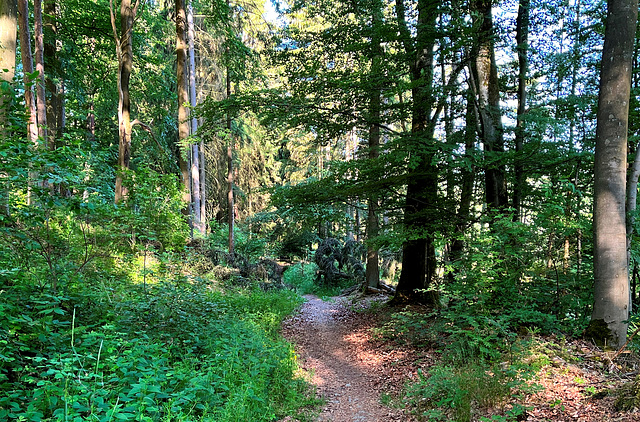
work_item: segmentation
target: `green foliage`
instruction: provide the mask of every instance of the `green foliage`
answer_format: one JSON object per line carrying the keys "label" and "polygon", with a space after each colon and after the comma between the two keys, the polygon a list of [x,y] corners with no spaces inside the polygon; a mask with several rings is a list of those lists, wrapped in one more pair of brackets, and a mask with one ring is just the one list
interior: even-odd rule
{"label": "green foliage", "polygon": [[317,273],[319,269],[315,263],[300,262],[290,267],[283,275],[283,280],[285,284],[292,287],[300,294],[311,294],[325,298],[336,296],[345,288],[353,284],[353,281],[343,281],[336,285],[329,286],[323,283],[318,283]]}
{"label": "green foliage", "polygon": [[[487,366],[476,364],[470,364],[456,367],[450,366],[436,366],[426,375],[419,371],[419,380],[408,387],[405,399],[409,405],[416,409],[417,413],[431,421],[445,421],[468,422],[476,419],[478,409],[486,409],[505,405],[512,395],[512,391],[522,383],[513,369],[504,370],[497,366]],[[520,407],[514,407],[506,412],[505,420],[514,421],[524,414],[524,409]]]}
{"label": "green foliage", "polygon": [[293,413],[308,401],[305,397],[306,385],[295,377],[296,357],[291,347],[278,336],[281,320],[301,304],[298,296],[286,291],[270,293],[248,291],[230,295],[211,292],[207,283],[192,284],[159,283],[142,290],[139,286],[110,284],[105,291],[79,291],[84,295],[69,297],[31,294],[27,296],[20,290],[3,290],[0,338],[2,346],[0,373],[0,417],[4,419],[47,420],[51,419],[80,420],[138,419],[142,420],[267,421]]}

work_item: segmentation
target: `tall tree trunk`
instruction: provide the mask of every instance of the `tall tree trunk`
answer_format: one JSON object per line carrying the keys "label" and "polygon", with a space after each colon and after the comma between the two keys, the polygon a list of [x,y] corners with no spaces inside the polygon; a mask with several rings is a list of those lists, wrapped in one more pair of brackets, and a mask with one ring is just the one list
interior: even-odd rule
{"label": "tall tree trunk", "polygon": [[[234,235],[235,215],[234,192],[233,148],[234,136],[232,132],[232,118],[230,114],[227,114],[227,128],[228,132],[227,147],[227,179],[228,187],[227,196],[228,218],[228,252],[232,257],[235,252],[235,240]],[[228,99],[231,95],[231,77],[229,68],[227,66],[226,73],[226,93]]]}
{"label": "tall tree trunk", "polygon": [[[17,4],[16,0],[0,0],[0,84],[6,83],[11,84],[15,73],[16,52],[17,44]],[[5,97],[4,92],[0,91],[0,136],[5,128],[6,115],[4,108],[10,99]],[[8,70],[5,73],[4,69]]]}
{"label": "tall tree trunk", "polygon": [[[638,10],[638,0],[609,0],[605,31],[597,115],[595,163],[594,208],[594,306],[590,325],[586,334],[601,343],[605,342],[614,347],[621,347],[626,340],[630,310],[630,297],[626,246],[625,207],[625,194],[627,151],[628,114],[632,69],[632,58]],[[601,331],[597,337],[595,331]],[[608,332],[602,333],[604,327]]]}
{"label": "tall tree trunk", "polygon": [[504,149],[503,129],[501,120],[499,83],[494,48],[494,32],[492,14],[492,0],[473,0],[472,7],[479,21],[478,26],[477,38],[472,65],[476,83],[481,132],[480,136],[484,144],[486,165],[485,166],[486,201],[489,209],[499,209],[506,208],[508,204],[504,162],[502,164]]}
{"label": "tall tree trunk", "polygon": [[36,87],[38,133],[40,138],[47,142],[47,131],[45,81],[44,52],[44,37],[43,28],[42,5],[42,0],[34,0],[34,17],[35,39],[35,58],[36,68],[38,75]]}
{"label": "tall tree trunk", "polygon": [[[372,17],[371,64],[370,84],[369,115],[368,156],[370,160],[375,161],[379,158],[380,138],[381,110],[381,69],[383,52],[380,41],[379,28],[382,18],[382,5],[379,1],[373,4]],[[379,225],[377,213],[378,203],[378,197],[376,192],[369,193],[368,204],[367,233],[367,254],[365,275],[367,286],[377,288],[380,282],[379,269],[379,256],[377,246],[371,241],[377,238],[379,231]]]}
{"label": "tall tree trunk", "polygon": [[[454,263],[462,258],[465,244],[463,238],[465,231],[469,224],[469,219],[473,194],[473,187],[475,180],[475,169],[470,167],[462,167],[461,174],[462,181],[461,186],[460,201],[456,215],[456,225],[453,239],[451,246],[450,261]],[[465,162],[472,163],[474,154],[477,125],[476,112],[472,95],[470,91],[467,95],[467,109],[466,113],[464,134],[465,144]],[[450,278],[454,277],[455,273],[451,272]]]}
{"label": "tall tree trunk", "polygon": [[189,103],[188,91],[187,64],[187,47],[186,29],[187,21],[185,5],[185,0],[176,0],[175,4],[176,26],[177,82],[178,110],[178,162],[181,176],[181,180],[184,190],[183,198],[185,205],[182,213],[189,217],[191,200],[190,186],[189,155],[184,147],[184,141],[189,137],[189,120],[187,104]]}
{"label": "tall tree trunk", "polygon": [[423,295],[422,291],[430,286],[436,275],[436,260],[433,234],[429,225],[437,197],[437,169],[432,163],[434,126],[430,119],[434,100],[432,89],[433,81],[433,52],[435,44],[435,24],[441,2],[433,0],[419,0],[418,5],[418,24],[414,45],[405,18],[405,9],[403,0],[396,0],[396,11],[402,39],[408,57],[412,58],[409,65],[412,84],[413,107],[412,114],[412,126],[410,139],[412,156],[415,163],[410,170],[404,214],[404,223],[407,239],[403,244],[402,270],[394,299],[395,302],[410,301],[420,301],[435,303],[436,296]]}
{"label": "tall tree trunk", "polygon": [[[193,225],[196,231],[201,235],[205,234],[204,223],[204,219],[201,213],[202,207],[200,169],[201,164],[200,159],[199,144],[195,143],[191,148],[192,157],[191,162],[192,199]],[[195,38],[192,1],[188,6],[187,20],[188,24],[189,69],[189,96],[191,108],[197,106],[196,87],[195,54],[194,36]],[[194,115],[191,119],[191,123],[190,127],[192,136],[196,134],[198,127],[198,123],[197,119]]]}
{"label": "tall tree trunk", "polygon": [[18,0],[19,22],[20,29],[19,33],[25,86],[25,104],[28,111],[28,133],[29,137],[34,144],[37,143],[38,134],[35,104],[32,82],[28,76],[33,73],[33,61],[31,47],[31,41],[28,20],[29,17],[28,0]]}
{"label": "tall tree trunk", "polygon": [[121,23],[119,37],[117,32],[113,0],[110,0],[111,21],[115,39],[118,62],[118,91],[119,95],[118,110],[119,142],[118,166],[116,175],[115,192],[115,202],[118,203],[127,197],[127,190],[123,183],[123,174],[129,169],[130,161],[132,135],[130,95],[129,86],[133,63],[132,37],[134,21],[139,4],[139,0],[132,5],[130,0],[122,0],[120,7]]}
{"label": "tall tree trunk", "polygon": [[523,161],[523,152],[525,132],[524,123],[526,108],[526,96],[527,92],[526,88],[528,65],[528,37],[530,0],[520,0],[517,19],[516,39],[519,65],[518,84],[518,95],[517,120],[515,134],[515,150],[516,154],[515,163],[515,184],[513,194],[514,221],[518,221],[521,217],[521,208],[525,185],[525,179]]}
{"label": "tall tree trunk", "polygon": [[56,0],[44,0],[44,10],[43,25],[47,36],[44,37],[44,62],[47,72],[45,75],[45,90],[47,94],[46,103],[46,113],[48,144],[50,149],[55,149],[56,145],[56,140],[60,137],[63,126],[63,99],[61,93],[61,89],[56,83],[52,75],[59,72],[59,64],[57,53],[56,41],[57,37],[56,12]]}

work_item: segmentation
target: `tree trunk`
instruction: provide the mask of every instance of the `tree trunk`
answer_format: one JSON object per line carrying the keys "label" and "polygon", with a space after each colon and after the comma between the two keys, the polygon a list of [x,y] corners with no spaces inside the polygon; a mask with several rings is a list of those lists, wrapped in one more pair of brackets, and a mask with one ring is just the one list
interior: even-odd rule
{"label": "tree trunk", "polygon": [[515,132],[515,184],[513,194],[514,221],[518,221],[521,217],[521,208],[525,185],[525,179],[523,161],[523,150],[525,133],[524,120],[526,109],[526,89],[528,65],[528,37],[530,0],[520,0],[517,19],[516,39],[519,65],[518,84],[518,95],[517,120]]}
{"label": "tree trunk", "polygon": [[[227,117],[228,142],[227,147],[227,178],[228,188],[227,195],[228,217],[228,252],[232,257],[235,252],[235,240],[234,236],[235,214],[234,196],[233,157],[233,148],[234,136],[232,132],[232,119],[229,113]],[[231,78],[229,69],[227,66],[226,73],[226,93],[228,99],[231,95]]]}
{"label": "tree trunk", "polygon": [[[178,161],[181,177],[181,182],[184,189],[183,198],[185,205],[182,213],[188,217],[190,214],[191,195],[190,190],[190,174],[188,154],[184,144],[189,135],[189,120],[187,104],[189,103],[188,90],[187,66],[186,62],[187,58],[187,50],[186,29],[187,21],[185,5],[185,0],[176,0],[175,4],[176,26],[177,82],[178,110]],[[191,220],[189,225],[193,226]]]}
{"label": "tree trunk", "polygon": [[501,119],[498,76],[494,48],[494,32],[491,8],[492,4],[491,0],[474,0],[471,7],[475,10],[478,21],[478,32],[472,66],[476,84],[481,131],[480,136],[484,144],[486,165],[485,166],[486,201],[489,209],[502,209],[507,207],[508,203],[505,173],[505,166],[502,162],[504,150],[503,130]]}
{"label": "tree trunk", "polygon": [[[192,158],[191,162],[192,198],[193,225],[196,231],[201,235],[205,234],[204,222],[204,218],[202,214],[202,207],[201,182],[200,178],[201,172],[200,168],[202,164],[200,160],[199,144],[195,143],[191,148]],[[192,3],[190,2],[188,6],[187,20],[188,24],[189,69],[189,96],[191,108],[197,106],[196,87],[195,52],[194,39],[195,35]],[[197,119],[194,115],[191,119],[191,123],[190,127],[192,135],[195,135],[198,129],[198,123]]]}
{"label": "tree trunk", "polygon": [[121,24],[119,37],[117,32],[113,0],[110,0],[111,19],[118,59],[118,91],[119,95],[118,110],[119,144],[118,164],[115,187],[115,204],[127,197],[127,189],[123,184],[123,174],[129,169],[130,161],[132,134],[130,107],[130,97],[129,86],[133,63],[132,34],[134,21],[139,4],[139,0],[132,7],[131,0],[122,0],[120,6]]}
{"label": "tree trunk", "polygon": [[[468,224],[473,196],[473,187],[475,180],[475,168],[463,167],[461,170],[461,175],[462,181],[461,186],[460,201],[456,215],[456,225],[454,234],[454,238],[451,245],[450,261],[454,263],[462,258],[465,243],[463,237]],[[465,142],[465,162],[472,163],[475,146],[477,123],[475,109],[470,91],[467,96],[467,109],[466,113],[464,134]],[[454,277],[455,273],[453,271],[450,275],[450,280]]]}
{"label": "tree trunk", "polygon": [[605,32],[597,116],[595,163],[594,211],[594,306],[590,326],[585,334],[596,341],[620,348],[626,341],[630,304],[625,217],[625,194],[627,150],[628,113],[632,70],[632,58],[638,10],[638,0],[609,0]]}
{"label": "tree trunk", "polygon": [[[379,156],[380,140],[381,108],[381,69],[383,52],[379,35],[379,25],[382,19],[382,5],[379,1],[373,4],[372,17],[371,62],[370,87],[369,112],[368,156],[370,160],[377,160]],[[379,225],[377,213],[378,203],[377,193],[373,192],[369,194],[368,203],[367,234],[367,254],[365,276],[368,287],[378,288],[380,282],[379,269],[379,255],[377,246],[372,242],[379,234]]]}
{"label": "tree trunk", "polygon": [[47,72],[45,75],[45,91],[47,92],[46,105],[46,113],[48,144],[50,149],[55,149],[56,145],[56,140],[60,137],[63,126],[63,99],[61,95],[61,90],[52,77],[53,73],[59,72],[59,64],[57,54],[56,40],[57,36],[56,13],[56,0],[44,0],[44,10],[43,25],[46,31],[49,36],[44,38],[44,62]]}
{"label": "tree trunk", "polygon": [[405,18],[405,8],[402,0],[397,0],[396,11],[402,39],[408,57],[414,57],[409,65],[412,84],[413,107],[412,114],[412,126],[410,140],[413,159],[417,162],[409,171],[410,175],[407,187],[407,195],[404,212],[404,223],[407,239],[403,244],[402,270],[394,299],[395,302],[410,301],[424,301],[434,305],[437,300],[435,295],[429,296],[424,294],[424,290],[430,286],[436,275],[436,260],[433,234],[429,227],[437,196],[437,169],[432,163],[433,153],[429,151],[433,142],[434,126],[430,119],[434,100],[432,89],[433,81],[433,51],[435,44],[435,24],[441,2],[433,0],[419,0],[418,5],[418,23],[414,46]]}
{"label": "tree trunk", "polygon": [[41,139],[46,142],[48,138],[47,131],[45,81],[44,54],[44,38],[43,29],[42,6],[42,0],[34,0],[34,17],[35,39],[35,55],[36,69],[39,73],[37,78],[36,89],[38,134]]}
{"label": "tree trunk", "polygon": [[[16,52],[17,44],[17,5],[16,0],[0,0],[0,84],[6,83],[11,84],[15,73]],[[10,98],[5,98],[4,92],[0,91],[0,135],[4,132],[6,117],[4,109]],[[5,73],[4,69],[8,70]]]}
{"label": "tree trunk", "polygon": [[28,135],[33,144],[37,143],[38,134],[35,101],[32,84],[29,75],[34,72],[33,67],[30,32],[28,24],[29,13],[27,0],[18,0],[19,21],[20,31],[19,30],[22,61],[23,66],[25,89],[25,104],[28,111]]}

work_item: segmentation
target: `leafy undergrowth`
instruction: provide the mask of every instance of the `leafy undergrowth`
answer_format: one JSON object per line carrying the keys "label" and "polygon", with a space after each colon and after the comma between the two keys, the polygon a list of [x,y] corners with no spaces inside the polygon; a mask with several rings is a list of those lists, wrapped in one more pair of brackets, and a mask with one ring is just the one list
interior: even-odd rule
{"label": "leafy undergrowth", "polygon": [[215,291],[207,281],[167,282],[139,285],[94,280],[93,288],[82,287],[80,294],[70,289],[66,294],[46,294],[34,288],[17,284],[0,289],[0,420],[47,421],[109,421],[126,420],[149,421],[271,421],[288,414],[304,420],[305,406],[311,402],[305,382],[296,378],[297,360],[292,348],[279,334],[280,321],[301,303],[298,295],[288,291],[266,292],[248,289],[225,293]]}
{"label": "leafy undergrowth", "polygon": [[371,329],[372,337],[371,342],[380,344],[377,349],[398,349],[415,356],[424,355],[440,357],[426,367],[417,361],[413,366],[413,371],[405,371],[406,384],[404,389],[383,394],[383,400],[390,405],[411,409],[411,413],[421,421],[571,421],[586,422],[614,420],[619,421],[638,421],[640,404],[640,379],[633,379],[640,368],[640,361],[635,352],[626,352],[614,358],[615,352],[606,352],[583,340],[569,340],[564,337],[531,333],[527,335],[501,337],[482,324],[470,324],[466,329],[442,324],[442,314],[419,307],[399,309],[379,306],[373,308],[378,323]]}

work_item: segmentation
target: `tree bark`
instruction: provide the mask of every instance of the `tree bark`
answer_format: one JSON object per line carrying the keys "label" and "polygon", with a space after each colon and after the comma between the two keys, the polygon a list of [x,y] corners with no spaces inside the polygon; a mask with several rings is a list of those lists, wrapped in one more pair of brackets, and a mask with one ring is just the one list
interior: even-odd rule
{"label": "tree bark", "polygon": [[475,77],[481,130],[480,135],[484,145],[486,162],[485,169],[485,190],[487,206],[490,210],[503,209],[507,207],[508,203],[505,173],[505,165],[501,163],[504,150],[503,128],[501,121],[499,82],[494,47],[494,32],[492,14],[492,0],[474,0],[471,7],[476,12],[478,29],[476,46],[474,46],[473,71]]}
{"label": "tree bark", "polygon": [[132,35],[134,22],[139,4],[139,0],[132,5],[130,0],[122,0],[120,7],[121,23],[119,37],[117,32],[113,0],[110,0],[111,21],[115,39],[118,62],[118,91],[119,95],[118,110],[119,144],[118,164],[115,187],[115,203],[119,203],[127,197],[127,190],[123,183],[123,173],[129,169],[130,161],[132,135],[130,94],[129,88],[133,62]]}
{"label": "tree bark", "polygon": [[43,141],[47,142],[47,124],[45,84],[44,49],[43,17],[42,16],[42,0],[34,0],[34,17],[35,39],[35,57],[36,69],[38,72],[36,87],[38,134]]}
{"label": "tree bark", "polygon": [[[373,6],[372,15],[371,62],[371,73],[369,79],[370,86],[369,113],[368,156],[370,160],[377,160],[379,156],[380,140],[381,108],[381,70],[383,50],[380,42],[379,25],[382,19],[382,4],[375,2]],[[377,214],[378,202],[377,193],[373,192],[369,195],[368,202],[367,235],[367,254],[365,274],[367,285],[375,289],[380,285],[379,264],[379,255],[377,246],[370,241],[377,239],[379,231],[379,223]]]}
{"label": "tree bark", "polygon": [[[192,199],[193,225],[196,231],[201,235],[205,234],[204,219],[202,215],[202,199],[201,190],[202,184],[200,178],[201,173],[200,168],[202,164],[200,160],[199,144],[195,143],[191,148],[192,159],[191,162]],[[188,6],[187,20],[188,26],[189,67],[189,98],[191,107],[197,106],[196,87],[195,60],[195,47],[194,39],[195,35],[192,3],[190,2]],[[192,136],[196,134],[198,127],[197,117],[193,116],[190,122],[190,128]]]}
{"label": "tree bark", "polygon": [[[189,155],[184,144],[189,135],[189,120],[187,104],[189,103],[188,92],[187,63],[187,49],[186,28],[187,22],[185,4],[185,0],[176,0],[175,4],[176,26],[177,84],[178,108],[178,161],[181,177],[181,181],[184,190],[183,199],[185,206],[183,210],[183,215],[190,216],[190,210],[191,196],[190,189],[190,175],[188,159]],[[189,225],[193,226],[191,220]]]}
{"label": "tree bark", "polygon": [[[234,192],[233,144],[234,140],[234,136],[232,132],[232,117],[228,113],[227,118],[228,141],[227,148],[227,178],[228,188],[227,195],[228,217],[228,252],[232,257],[235,252],[235,239],[234,235],[235,215]],[[231,95],[231,78],[229,69],[227,66],[226,73],[226,93],[228,99]]]}
{"label": "tree bark", "polygon": [[404,225],[407,238],[403,244],[402,271],[394,298],[395,302],[420,301],[434,304],[437,300],[435,295],[425,295],[424,291],[432,284],[436,274],[436,260],[433,234],[429,227],[437,196],[437,169],[432,163],[433,154],[430,150],[433,142],[434,126],[430,118],[434,101],[432,89],[433,81],[433,51],[435,44],[435,23],[441,2],[433,0],[419,0],[418,5],[418,21],[415,42],[410,38],[410,32],[406,24],[404,4],[402,0],[396,0],[397,17],[403,43],[408,57],[413,58],[409,64],[412,86],[413,103],[411,136],[409,140],[412,153],[412,160],[416,161],[415,165],[409,169],[409,179],[407,187],[407,196],[404,211]]}
{"label": "tree bark", "polygon": [[[0,83],[6,83],[11,84],[15,73],[16,52],[17,44],[17,4],[16,0],[0,0]],[[0,136],[4,130],[6,117],[4,109],[10,98],[6,98],[4,93],[0,90],[0,128]]]}
{"label": "tree bark", "polygon": [[625,194],[627,151],[628,116],[632,67],[632,59],[638,10],[638,0],[609,0],[605,31],[597,115],[595,163],[594,209],[594,306],[590,326],[586,335],[593,334],[598,327],[608,329],[596,340],[619,348],[626,342],[630,304],[625,216]]}
{"label": "tree bark", "polygon": [[530,0],[520,0],[517,19],[516,39],[519,65],[518,84],[518,93],[517,120],[515,132],[515,184],[513,194],[514,221],[518,221],[521,217],[521,208],[525,185],[525,179],[523,161],[523,153],[525,133],[524,122],[526,110],[526,102],[527,92],[526,87],[528,67],[528,44],[529,14]]}
{"label": "tree bark", "polygon": [[56,0],[44,0],[44,11],[43,24],[47,36],[44,37],[44,65],[47,70],[45,77],[45,90],[47,94],[46,103],[46,113],[48,144],[50,149],[55,149],[57,140],[60,136],[63,129],[63,121],[64,105],[60,87],[51,76],[60,72],[56,43],[57,36],[56,13]]}
{"label": "tree bark", "polygon": [[37,125],[37,121],[34,96],[32,82],[28,76],[34,72],[32,54],[30,32],[28,22],[29,15],[28,0],[18,0],[19,23],[20,31],[19,30],[22,61],[23,66],[25,89],[25,104],[28,111],[28,135],[33,144],[37,143],[38,134]]}

